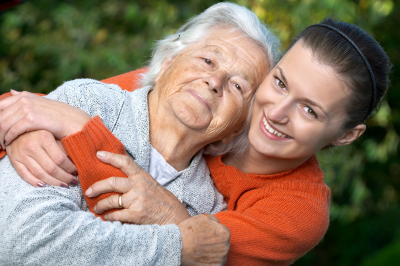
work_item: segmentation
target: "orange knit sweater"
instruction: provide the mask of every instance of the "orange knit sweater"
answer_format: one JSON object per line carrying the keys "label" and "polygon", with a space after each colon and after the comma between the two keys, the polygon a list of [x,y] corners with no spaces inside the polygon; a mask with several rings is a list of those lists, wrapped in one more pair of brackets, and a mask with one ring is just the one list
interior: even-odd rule
{"label": "orange knit sweater", "polygon": [[[303,255],[317,244],[326,232],[329,222],[329,205],[330,191],[323,181],[323,174],[318,165],[315,156],[298,168],[283,173],[272,175],[264,175],[246,174],[231,166],[224,165],[221,161],[221,157],[206,159],[216,186],[223,195],[228,204],[228,210],[215,214],[220,222],[228,227],[231,233],[231,246],[226,265],[288,265]],[[62,140],[64,147],[78,170],[80,183],[84,192],[94,182],[113,176],[127,177],[123,172],[109,165],[101,163],[96,157],[96,151],[103,150],[121,154],[125,154],[125,150],[121,142],[108,130],[99,117],[93,117],[84,127],[81,131]],[[138,70],[102,81],[107,83],[119,85],[122,89],[133,90],[139,87],[136,83],[137,75],[146,70]],[[86,198],[89,209],[93,212],[93,208],[99,200],[107,197],[112,193],[107,193],[95,198]]]}
{"label": "orange knit sweater", "polygon": [[289,265],[314,247],[323,237],[329,224],[330,189],[325,185],[323,180],[324,176],[315,157],[310,158],[306,163],[294,169],[282,173],[270,175],[261,175],[244,173],[232,166],[226,166],[221,160],[221,156],[213,158],[207,157],[207,162],[214,182],[218,190],[223,194],[228,205],[228,210],[215,214],[219,221],[230,229],[231,235],[231,246],[226,265]]}

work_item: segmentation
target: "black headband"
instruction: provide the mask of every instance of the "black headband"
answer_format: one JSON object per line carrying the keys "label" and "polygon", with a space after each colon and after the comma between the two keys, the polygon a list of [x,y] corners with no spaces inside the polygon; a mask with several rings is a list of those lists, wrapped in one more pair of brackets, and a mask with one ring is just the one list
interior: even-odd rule
{"label": "black headband", "polygon": [[376,102],[377,93],[375,77],[373,73],[372,69],[367,59],[360,49],[359,48],[345,33],[334,27],[323,23],[319,23],[308,27],[312,27],[317,26],[325,27],[332,30],[336,32],[346,39],[357,51],[363,60],[368,70],[373,86],[373,94],[372,103],[367,114],[367,115],[364,120],[368,118],[368,117],[373,111],[373,107],[375,106]]}

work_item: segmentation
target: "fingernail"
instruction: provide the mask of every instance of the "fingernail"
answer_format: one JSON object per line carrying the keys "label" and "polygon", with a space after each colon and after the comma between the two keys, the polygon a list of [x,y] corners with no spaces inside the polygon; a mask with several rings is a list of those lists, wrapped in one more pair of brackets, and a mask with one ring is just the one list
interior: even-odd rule
{"label": "fingernail", "polygon": [[41,182],[38,182],[37,186],[40,187],[45,187],[45,183]]}
{"label": "fingernail", "polygon": [[20,93],[18,91],[11,89],[10,90],[10,91],[16,93]]}
{"label": "fingernail", "polygon": [[79,185],[78,184],[78,181],[75,179],[71,181],[70,184],[70,185],[75,186]]}
{"label": "fingernail", "polygon": [[96,214],[97,213],[97,209],[95,205],[93,210]]}
{"label": "fingernail", "polygon": [[78,172],[76,171],[75,170],[72,174],[72,175],[77,176],[78,176]]}
{"label": "fingernail", "polygon": [[108,215],[104,215],[104,219],[107,220],[108,219]]}
{"label": "fingernail", "polygon": [[88,188],[85,193],[86,196],[90,196],[92,192],[92,189],[90,188]]}
{"label": "fingernail", "polygon": [[103,151],[98,151],[97,154],[98,157],[105,157],[106,153]]}
{"label": "fingernail", "polygon": [[69,189],[69,186],[65,185],[66,184],[62,184],[59,186],[65,188]]}

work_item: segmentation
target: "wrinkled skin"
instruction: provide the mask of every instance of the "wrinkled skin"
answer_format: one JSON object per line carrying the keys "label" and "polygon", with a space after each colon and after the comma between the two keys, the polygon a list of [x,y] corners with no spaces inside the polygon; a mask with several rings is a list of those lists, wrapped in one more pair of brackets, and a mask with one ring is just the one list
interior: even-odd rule
{"label": "wrinkled skin", "polygon": [[[121,193],[125,193],[122,197],[122,210],[113,212],[108,214],[106,219],[111,221],[116,220],[123,222],[139,224],[177,224],[181,232],[182,240],[182,265],[223,265],[226,260],[230,244],[229,240],[230,236],[229,229],[225,226],[219,223],[217,218],[213,215],[199,215],[191,217],[181,202],[170,192],[154,180],[148,173],[144,171],[128,156],[103,152],[99,152],[97,156],[102,162],[110,164],[122,170],[129,178],[112,177],[95,183],[85,193],[87,196],[94,197],[100,194],[112,191]],[[119,195],[113,195],[99,202],[95,207],[96,213],[102,213],[106,210],[111,209],[118,208],[118,199]]]}

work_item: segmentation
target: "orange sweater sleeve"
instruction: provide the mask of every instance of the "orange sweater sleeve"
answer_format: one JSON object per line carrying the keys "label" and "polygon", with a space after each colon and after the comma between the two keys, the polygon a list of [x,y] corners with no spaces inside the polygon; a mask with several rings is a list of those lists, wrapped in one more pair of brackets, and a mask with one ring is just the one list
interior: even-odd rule
{"label": "orange sweater sleeve", "polygon": [[[84,127],[81,131],[62,139],[62,143],[66,151],[76,166],[79,174],[79,180],[83,193],[94,183],[112,176],[121,177],[127,177],[121,170],[108,164],[105,164],[98,160],[96,156],[97,151],[107,151],[118,154],[126,155],[125,149],[123,145],[108,129],[103,123],[99,116],[94,116]],[[112,195],[118,193],[105,193],[93,198],[85,197],[89,210],[94,213],[93,209],[97,202]],[[104,215],[117,209],[113,209],[104,213],[100,216],[103,220]]]}

